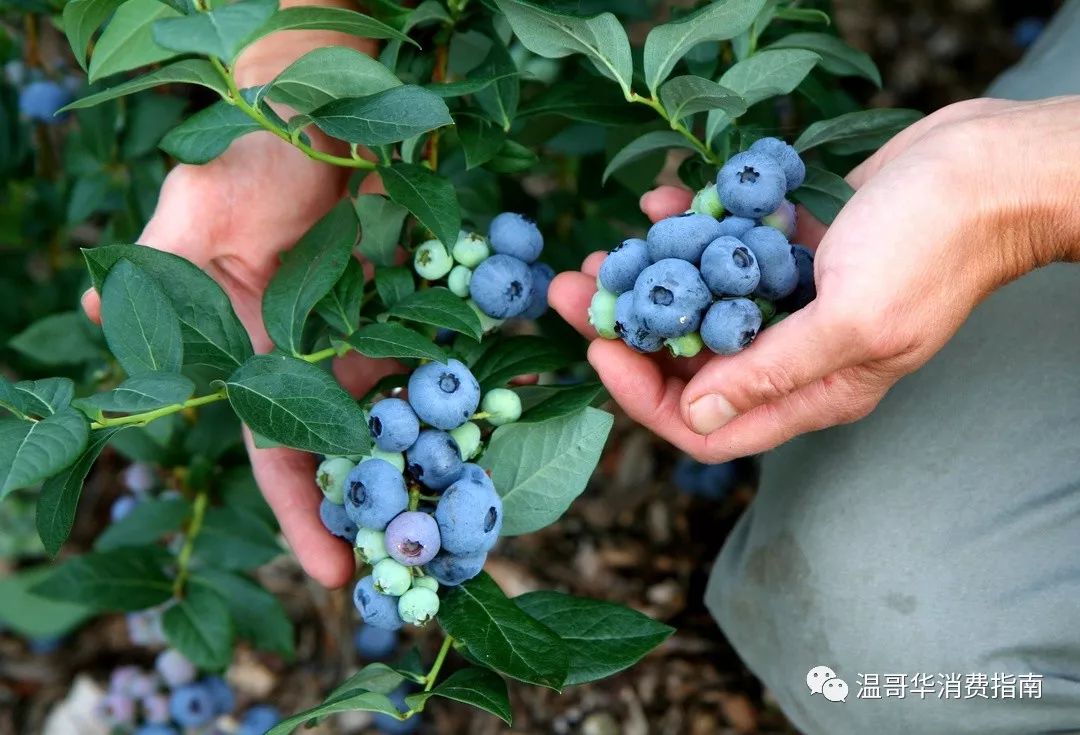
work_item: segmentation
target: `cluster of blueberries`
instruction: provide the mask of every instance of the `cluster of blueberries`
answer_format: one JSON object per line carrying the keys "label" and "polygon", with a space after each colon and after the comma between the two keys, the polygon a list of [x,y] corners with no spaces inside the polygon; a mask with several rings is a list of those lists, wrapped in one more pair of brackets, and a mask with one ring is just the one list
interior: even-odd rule
{"label": "cluster of blueberries", "polygon": [[414,269],[424,280],[435,281],[446,278],[447,286],[455,295],[468,300],[488,331],[510,318],[537,319],[548,309],[547,292],[555,273],[551,267],[538,261],[544,246],[543,237],[535,223],[521,214],[504,212],[492,219],[487,239],[478,233],[461,232],[450,253],[440,240],[429,240],[419,246],[414,255]]}
{"label": "cluster of blueberries", "polygon": [[795,207],[784,196],[801,185],[807,171],[796,149],[775,137],[757,140],[747,151],[732,156],[719,171],[715,183],[698,192],[688,212],[661,220],[652,226],[645,239],[628,239],[607,255],[598,274],[598,290],[589,308],[589,320],[603,338],[620,339],[637,352],[657,352],[666,345],[676,357],[693,357],[705,347],[720,355],[732,355],[746,348],[762,329],[814,300],[813,253],[803,246],[789,244],[796,225]]}
{"label": "cluster of blueberries", "polygon": [[409,377],[407,399],[387,396],[374,404],[369,413],[369,429],[375,445],[370,456],[358,458],[329,457],[319,465],[315,480],[325,495],[319,512],[326,528],[335,535],[354,544],[359,557],[373,568],[355,587],[354,602],[367,626],[395,630],[405,623],[423,625],[438,613],[438,585],[456,586],[479,574],[502,526],[502,502],[488,474],[472,461],[482,450],[482,431],[474,419],[498,426],[518,420],[523,410],[519,396],[509,389],[496,388],[481,396],[480,385],[466,365],[451,358],[447,363],[431,362],[416,369]]}
{"label": "cluster of blueberries", "polygon": [[141,735],[179,735],[183,731],[197,730],[208,735],[231,732],[235,735],[263,735],[280,722],[281,716],[276,708],[266,705],[256,705],[248,708],[240,718],[238,727],[226,730],[216,727],[218,718],[231,714],[236,707],[235,697],[227,682],[219,676],[200,676],[195,666],[178,651],[169,648],[158,655],[152,672],[136,666],[121,666],[111,673],[108,690],[98,704],[98,713],[113,732]]}

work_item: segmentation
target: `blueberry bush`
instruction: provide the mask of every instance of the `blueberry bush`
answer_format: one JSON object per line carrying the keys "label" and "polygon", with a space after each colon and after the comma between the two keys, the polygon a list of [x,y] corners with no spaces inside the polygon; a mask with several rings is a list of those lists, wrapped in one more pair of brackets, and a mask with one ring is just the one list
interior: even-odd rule
{"label": "blueberry bush", "polygon": [[[290,657],[291,625],[280,603],[254,581],[251,571],[280,554],[275,521],[253,489],[249,469],[237,464],[242,423],[260,447],[283,446],[317,455],[322,520],[328,531],[355,548],[361,571],[352,593],[366,650],[387,650],[389,637],[405,624],[438,627],[444,636],[436,655],[368,665],[335,688],[322,704],[275,724],[274,735],[334,713],[367,709],[396,724],[414,723],[432,696],[454,700],[512,722],[507,679],[557,690],[621,672],[668,638],[672,629],[626,607],[547,590],[508,597],[482,567],[499,538],[533,532],[556,521],[588,484],[612,425],[603,390],[583,361],[583,343],[547,311],[547,289],[557,271],[573,268],[590,249],[625,240],[606,260],[590,315],[602,337],[621,337],[635,349],[731,353],[746,346],[761,325],[813,299],[812,255],[790,245],[797,201],[827,224],[852,192],[839,173],[918,117],[912,110],[858,110],[838,78],[881,84],[873,62],[830,31],[829,16],[814,4],[773,0],[720,0],[675,13],[631,41],[627,25],[655,15],[645,3],[534,4],[520,0],[425,0],[411,8],[392,0],[365,2],[366,12],[318,7],[279,8],[275,0],[70,0],[55,12],[89,86],[76,97],[60,71],[14,80],[3,91],[20,111],[2,150],[7,189],[65,210],[65,224],[96,219],[102,235],[81,252],[90,283],[101,294],[102,328],[93,327],[76,312],[49,313],[8,340],[29,379],[0,381],[0,499],[36,493],[36,528],[46,552],[63,558],[22,585],[23,599],[45,606],[76,603],[88,613],[126,612],[134,635],[166,642],[189,670],[160,662],[151,705],[161,723],[214,709],[212,688],[195,686],[195,671],[222,671],[238,641]],[[150,214],[169,164],[208,164],[240,137],[271,133],[310,158],[353,171],[348,194],[285,254],[262,299],[262,316],[275,350],[259,355],[220,285],[191,262],[132,242]],[[106,447],[167,470],[175,491],[151,493],[157,469],[125,479],[132,492],[113,507],[111,524],[87,554],[61,554],[76,521],[82,488]],[[340,46],[313,49],[263,86],[240,88],[235,61],[255,40],[289,28],[334,30],[382,41],[377,59]],[[698,193],[690,213],[655,224],[645,239],[623,238],[643,224],[635,203],[666,161],[679,161],[678,176]],[[402,366],[362,397],[351,396],[334,378],[329,362],[352,352]],[[134,722],[128,681],[112,695],[116,722]],[[336,154],[313,145],[315,130],[342,143]],[[161,681],[173,689],[171,714],[161,712]],[[27,186],[30,172],[50,184],[46,194]],[[74,254],[70,236],[58,246],[57,263]],[[687,468],[686,487],[701,485],[702,470]],[[385,194],[360,188],[377,175]],[[58,124],[75,127],[63,141],[54,140]]]}

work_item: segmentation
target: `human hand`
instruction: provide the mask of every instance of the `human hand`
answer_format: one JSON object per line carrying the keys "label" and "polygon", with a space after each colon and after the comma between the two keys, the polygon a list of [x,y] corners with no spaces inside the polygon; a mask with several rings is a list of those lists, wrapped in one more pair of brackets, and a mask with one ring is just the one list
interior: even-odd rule
{"label": "human hand", "polygon": [[[999,286],[1040,265],[1059,259],[1080,257],[1080,224],[1068,170],[1080,164],[1080,99],[1064,98],[1034,103],[977,100],[947,107],[905,130],[847,177],[857,191],[827,231],[802,213],[797,239],[817,248],[815,261],[816,301],[765,331],[746,351],[731,357],[711,356],[685,360],[633,352],[620,341],[593,340],[588,357],[610,393],[630,416],[701,461],[720,462],[770,449],[799,434],[857,420],[870,412],[898,379],[922,366],[946,343],[982,298]],[[589,337],[596,337],[585,316],[603,254],[594,252],[583,264],[582,273],[561,274],[551,286],[551,302],[564,318]],[[654,221],[687,209],[692,193],[663,186],[641,198],[643,211]],[[1045,156],[1047,139],[1055,141],[1055,156]]]}

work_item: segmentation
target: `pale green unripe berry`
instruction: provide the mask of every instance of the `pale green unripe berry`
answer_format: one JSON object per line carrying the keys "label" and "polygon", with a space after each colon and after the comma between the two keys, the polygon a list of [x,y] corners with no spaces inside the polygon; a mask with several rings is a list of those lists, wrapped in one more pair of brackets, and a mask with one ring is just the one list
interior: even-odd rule
{"label": "pale green unripe berry", "polygon": [[472,422],[467,422],[449,432],[451,436],[457,444],[462,458],[465,462],[476,456],[479,451],[481,443],[481,431],[478,425]]}
{"label": "pale green unripe berry", "polygon": [[325,497],[333,503],[339,505],[343,504],[344,485],[349,474],[355,466],[354,462],[342,457],[332,457],[326,459],[319,465],[316,475],[316,482]]}
{"label": "pale green unripe berry", "polygon": [[670,338],[665,341],[672,355],[676,357],[684,357],[688,358],[696,356],[702,349],[704,344],[700,336],[696,331],[677,338]]}
{"label": "pale green unripe berry", "polygon": [[453,259],[443,244],[438,240],[433,239],[425,242],[419,246],[414,255],[414,268],[421,277],[428,280],[437,280],[447,275],[453,267]]}
{"label": "pale green unripe berry", "polygon": [[371,451],[368,455],[364,455],[359,458],[359,462],[371,459],[381,459],[389,463],[403,473],[405,469],[405,458],[403,454],[399,452],[392,452],[379,449],[378,447],[372,446]]}
{"label": "pale green unripe berry", "polygon": [[618,335],[615,330],[615,306],[617,297],[612,293],[601,288],[594,294],[588,310],[589,322],[596,330],[601,337],[608,339],[616,339]]}
{"label": "pale green unripe berry", "polygon": [[413,588],[422,588],[437,592],[439,588],[439,584],[435,577],[428,575],[415,577],[413,580]]}
{"label": "pale green unripe berry", "polygon": [[466,302],[478,317],[481,323],[483,333],[486,334],[496,329],[502,325],[505,320],[491,317],[480,310],[480,309],[470,297]]}
{"label": "pale green unripe berry", "polygon": [[463,265],[456,265],[450,272],[448,279],[448,287],[450,291],[460,298],[468,298],[470,294],[470,284],[472,275],[472,271]]}
{"label": "pale green unripe berry", "polygon": [[389,557],[381,560],[375,564],[372,573],[374,589],[381,594],[393,596],[399,596],[405,593],[411,587],[412,576],[409,568]]}
{"label": "pale green unripe berry", "polygon": [[373,566],[389,556],[385,546],[385,536],[384,532],[372,529],[360,528],[355,541],[355,547],[362,561]]}
{"label": "pale green unripe berry", "polygon": [[759,298],[754,298],[754,302],[758,307],[762,314],[762,319],[763,323],[767,323],[776,315],[777,311],[775,304],[767,299]]}
{"label": "pale green unripe berry", "polygon": [[691,204],[690,211],[700,214],[705,214],[718,219],[724,215],[725,210],[719,196],[715,182],[711,183],[696,193]]}
{"label": "pale green unripe berry", "polygon": [[503,388],[498,388],[490,391],[483,396],[480,406],[480,411],[489,415],[485,419],[494,426],[499,426],[517,421],[520,417],[522,412],[522,404],[519,396],[511,390]]}
{"label": "pale green unripe berry", "polygon": [[463,266],[471,269],[475,268],[491,254],[489,245],[484,237],[476,233],[461,232],[453,248],[452,254],[454,259]]}
{"label": "pale green unripe berry", "polygon": [[404,593],[398,601],[398,612],[404,622],[419,626],[424,625],[436,616],[439,610],[440,603],[438,595],[432,590],[421,587],[411,589]]}

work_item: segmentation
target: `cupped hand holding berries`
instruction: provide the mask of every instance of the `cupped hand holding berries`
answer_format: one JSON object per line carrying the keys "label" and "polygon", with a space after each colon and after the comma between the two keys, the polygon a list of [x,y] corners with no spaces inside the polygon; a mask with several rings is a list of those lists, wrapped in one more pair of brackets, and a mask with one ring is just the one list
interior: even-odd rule
{"label": "cupped hand holding berries", "polygon": [[[588,356],[608,390],[630,416],[701,461],[718,462],[767,450],[799,434],[857,420],[870,412],[895,382],[925,364],[951,337],[978,303],[994,289],[1049,261],[1080,259],[1080,220],[1076,187],[1068,184],[1080,161],[1080,99],[1062,98],[1034,103],[976,100],[949,106],[903,131],[847,177],[857,192],[827,230],[803,214],[794,240],[815,249],[814,269],[817,297],[811,303],[762,332],[748,348],[733,355],[676,359],[667,354],[641,354],[619,341],[594,340]],[[597,336],[586,316],[605,254],[595,253],[585,260],[581,273],[562,273],[551,286],[551,304],[586,336]],[[642,196],[642,209],[655,223],[689,208],[693,193],[673,187],[662,187]],[[1047,141],[1054,142],[1055,155],[1045,156]],[[721,233],[745,239],[746,231]]]}

